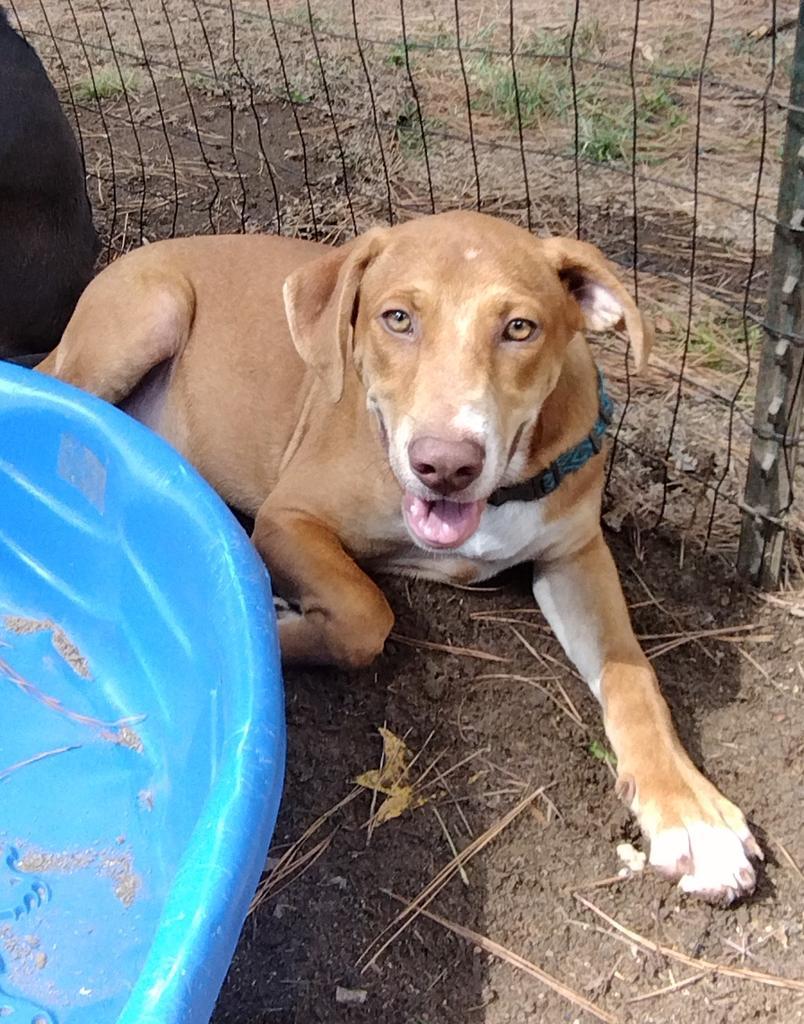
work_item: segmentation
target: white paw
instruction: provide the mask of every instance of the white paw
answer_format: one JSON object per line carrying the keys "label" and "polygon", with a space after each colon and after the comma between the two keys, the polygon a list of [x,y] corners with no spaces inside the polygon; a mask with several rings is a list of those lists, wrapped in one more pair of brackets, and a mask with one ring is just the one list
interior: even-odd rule
{"label": "white paw", "polygon": [[735,831],[726,824],[710,824],[700,820],[688,822],[684,825],[661,830],[652,838],[649,863],[664,874],[679,879],[679,887],[685,892],[697,895],[711,902],[727,905],[740,897],[751,893],[755,888],[756,872],[748,857],[762,859],[762,853],[750,831],[744,823]]}

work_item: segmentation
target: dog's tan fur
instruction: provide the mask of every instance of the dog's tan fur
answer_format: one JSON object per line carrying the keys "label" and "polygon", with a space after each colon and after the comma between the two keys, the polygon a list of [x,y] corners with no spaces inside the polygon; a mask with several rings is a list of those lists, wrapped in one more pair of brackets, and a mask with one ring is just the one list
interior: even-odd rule
{"label": "dog's tan fur", "polygon": [[[253,540],[269,567],[278,593],[299,607],[279,620],[284,659],[354,666],[366,664],[380,652],[394,620],[387,600],[364,570],[401,572],[461,583],[483,579],[518,561],[534,561],[534,593],[560,641],[603,705],[606,729],[618,759],[619,788],[651,840],[651,861],[691,890],[725,902],[754,887],[755,876],[746,854],[760,855],[740,811],[716,791],[692,765],[677,737],[651,666],[638,646],[599,520],[605,456],[595,456],[543,501],[484,508],[476,533],[453,550],[430,550],[408,527],[402,512],[403,492],[431,498],[412,472],[408,444],[421,433],[448,440],[470,437],[486,450],[482,470],[458,500],[483,501],[495,488],[531,477],[588,434],[599,412],[595,368],[581,329],[625,324],[638,365],[646,360],[652,335],[598,249],[571,239],[540,240],[500,220],[457,212],[372,231],[339,249],[266,236],[197,238],[153,244],[114,263],[87,289],[59,346],[40,369],[130,409],[187,456],[230,504],[256,517]],[[504,327],[513,317],[539,324],[539,334],[521,344],[505,341]],[[395,308],[411,314],[408,334],[396,337],[383,314]]]}

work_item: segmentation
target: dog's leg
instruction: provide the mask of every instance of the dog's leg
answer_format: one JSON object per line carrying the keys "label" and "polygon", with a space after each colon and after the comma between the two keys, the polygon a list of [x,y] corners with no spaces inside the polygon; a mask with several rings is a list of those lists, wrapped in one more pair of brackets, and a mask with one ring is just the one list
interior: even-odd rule
{"label": "dog's leg", "polygon": [[257,515],[252,540],[266,563],[277,589],[301,610],[282,613],[279,619],[279,635],[283,660],[287,663],[332,664],[347,668],[367,666],[381,651],[393,624],[393,614],[382,592],[345,552],[337,536],[320,521],[299,513],[273,512],[269,499]]}
{"label": "dog's leg", "polygon": [[755,888],[755,873],[748,856],[762,857],[741,811],[719,793],[692,764],[676,733],[652,668],[634,636],[613,560],[600,531],[585,547],[571,555],[535,568],[534,595],[563,647],[602,705],[606,731],[617,758],[618,792],[635,813],[651,845],[650,862],[663,873],[679,879],[682,889],[725,904]]}
{"label": "dog's leg", "polygon": [[122,260],[119,265],[114,264],[97,277],[84,292],[57,348],[37,367],[38,371],[57,378],[116,404],[125,399],[152,368],[176,355],[182,348],[190,332],[195,305],[192,290],[185,280],[177,276],[124,273],[126,261]]}

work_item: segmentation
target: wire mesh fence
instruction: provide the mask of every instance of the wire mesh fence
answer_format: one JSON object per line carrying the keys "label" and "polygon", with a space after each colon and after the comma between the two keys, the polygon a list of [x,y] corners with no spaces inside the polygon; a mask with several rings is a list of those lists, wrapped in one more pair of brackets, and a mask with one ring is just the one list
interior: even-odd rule
{"label": "wire mesh fence", "polygon": [[[683,8],[667,0],[611,5],[591,0],[150,0],[5,0],[20,29],[39,52],[72,117],[84,157],[89,194],[109,261],[133,246],[176,234],[270,231],[337,243],[379,221],[393,222],[438,210],[467,206],[509,218],[540,234],[572,234],[596,243],[614,261],[657,327],[657,345],[648,375],[632,377],[621,338],[592,339],[618,405],[605,516],[611,529],[669,528],[684,554],[707,547],[733,559],[739,534],[768,286],[796,22],[768,3],[710,0]],[[804,513],[792,496],[783,512],[789,571],[800,576]],[[792,436],[785,447],[791,494],[801,469]]]}

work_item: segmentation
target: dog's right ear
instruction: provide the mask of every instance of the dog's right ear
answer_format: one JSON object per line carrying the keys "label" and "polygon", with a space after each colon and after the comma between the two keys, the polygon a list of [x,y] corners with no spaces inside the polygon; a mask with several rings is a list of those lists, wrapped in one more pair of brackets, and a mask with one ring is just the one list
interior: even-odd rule
{"label": "dog's right ear", "polygon": [[361,279],[367,266],[380,249],[380,240],[387,229],[375,228],[354,240],[302,266],[289,275],[283,286],[284,305],[292,339],[299,356],[319,375],[332,401],[339,402],[343,392],[346,363],[351,351],[355,307]]}

